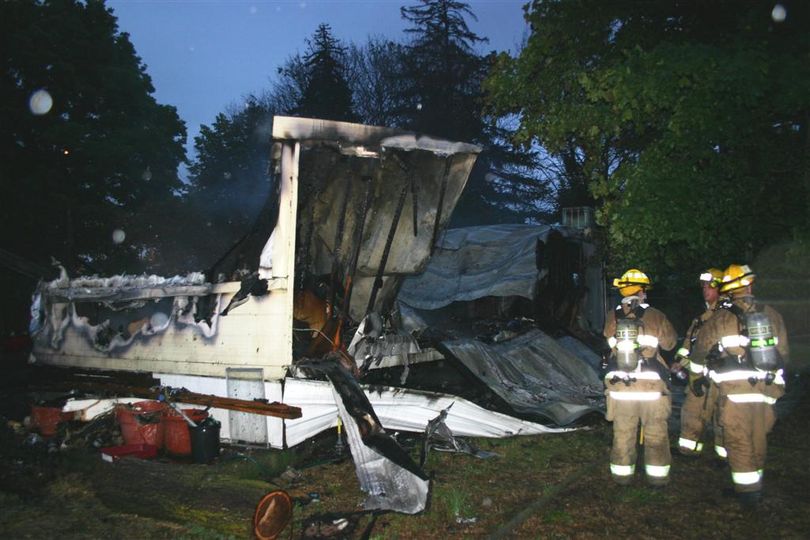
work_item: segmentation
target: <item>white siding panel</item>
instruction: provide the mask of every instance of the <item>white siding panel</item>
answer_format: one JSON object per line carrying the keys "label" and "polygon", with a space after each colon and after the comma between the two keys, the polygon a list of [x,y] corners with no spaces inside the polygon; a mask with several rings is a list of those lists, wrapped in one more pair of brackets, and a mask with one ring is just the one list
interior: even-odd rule
{"label": "white siding panel", "polygon": [[[162,333],[151,336],[139,336],[129,346],[105,352],[94,349],[84,331],[71,325],[66,328],[62,345],[58,351],[38,346],[35,352],[38,359],[52,364],[101,369],[112,369],[224,377],[226,367],[259,367],[264,369],[265,379],[279,379],[284,376],[286,367],[290,364],[292,352],[288,337],[291,332],[288,292],[284,289],[277,289],[263,297],[252,297],[244,304],[236,308],[227,316],[218,318],[214,335],[206,338],[196,327],[173,323]],[[228,305],[224,297],[221,306]]]}

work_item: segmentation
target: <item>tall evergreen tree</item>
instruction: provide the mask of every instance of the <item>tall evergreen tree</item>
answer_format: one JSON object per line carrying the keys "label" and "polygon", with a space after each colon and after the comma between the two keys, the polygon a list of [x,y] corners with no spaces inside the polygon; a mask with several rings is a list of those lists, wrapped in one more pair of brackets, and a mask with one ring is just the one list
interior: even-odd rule
{"label": "tall evergreen tree", "polygon": [[401,8],[402,16],[413,25],[405,31],[413,38],[405,47],[403,63],[405,84],[403,97],[398,101],[406,106],[400,113],[408,128],[452,139],[477,143],[484,147],[484,151],[457,206],[453,219],[453,226],[545,219],[550,209],[547,203],[550,196],[548,183],[537,172],[534,152],[529,149],[519,150],[513,147],[507,137],[502,118],[488,115],[484,107],[483,84],[493,57],[480,55],[475,49],[488,41],[470,30],[465,17],[478,20],[467,3],[454,0],[420,0],[418,5]]}
{"label": "tall evergreen tree", "polygon": [[407,83],[405,94],[407,109],[403,112],[409,128],[447,138],[472,142],[480,142],[484,129],[482,118],[481,83],[486,73],[486,62],[475,50],[476,45],[488,41],[470,30],[464,16],[478,20],[467,4],[454,0],[420,0],[418,5],[401,8],[402,17],[413,25],[404,31],[413,38],[405,47],[404,78]]}
{"label": "tall evergreen tree", "polygon": [[264,93],[262,98],[277,114],[290,115],[295,115],[298,107],[302,100],[303,92],[307,85],[307,69],[300,54],[294,54],[287,59],[284,64],[277,69],[277,76],[272,83],[272,88]]}
{"label": "tall evergreen tree", "polygon": [[303,59],[303,65],[306,78],[302,90],[300,99],[294,112],[298,115],[333,120],[351,121],[355,117],[352,108],[352,95],[346,76],[346,49],[332,34],[331,27],[324,23],[319,25],[311,40],[307,40],[308,50]]}
{"label": "tall evergreen tree", "polygon": [[[47,264],[51,255],[59,259],[72,271],[120,271],[123,262],[135,263],[155,238],[144,230],[142,212],[158,202],[171,198],[183,187],[177,176],[177,165],[184,160],[185,128],[173,107],[158,104],[153,97],[154,87],[126,34],[119,33],[113,13],[99,0],[23,0],[0,3],[0,47],[4,51],[0,61],[0,190],[0,246],[41,264]],[[113,244],[112,232],[119,227],[127,234],[124,244]]]}

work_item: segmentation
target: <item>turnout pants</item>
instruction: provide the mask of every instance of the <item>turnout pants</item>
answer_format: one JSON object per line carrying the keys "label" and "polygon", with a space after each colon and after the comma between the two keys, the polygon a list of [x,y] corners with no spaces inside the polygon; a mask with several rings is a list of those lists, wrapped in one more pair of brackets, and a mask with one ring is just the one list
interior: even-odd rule
{"label": "turnout pants", "polygon": [[685,454],[698,454],[702,452],[704,443],[703,439],[707,425],[712,422],[714,437],[714,450],[718,457],[723,458],[728,457],[724,445],[722,428],[719,424],[716,413],[716,407],[719,396],[719,389],[717,385],[712,383],[704,392],[702,397],[696,396],[690,389],[686,388],[686,397],[681,409],[681,429],[678,444],[680,451]]}
{"label": "turnout pants", "polygon": [[767,448],[767,436],[776,421],[773,405],[784,393],[784,384],[767,384],[761,380],[752,385],[747,381],[720,382],[719,421],[723,428],[728,458],[735,490],[740,493],[761,491]]}
{"label": "turnout pants", "polygon": [[637,457],[637,444],[639,440],[639,425],[641,425],[643,437],[645,472],[648,483],[655,485],[664,485],[668,483],[671,458],[667,428],[667,420],[671,411],[671,397],[664,382],[659,380],[637,380],[626,385],[622,380],[614,383],[606,381],[607,411],[606,419],[613,422],[613,443],[610,456],[610,467],[612,478],[619,484],[629,484],[634,474]]}

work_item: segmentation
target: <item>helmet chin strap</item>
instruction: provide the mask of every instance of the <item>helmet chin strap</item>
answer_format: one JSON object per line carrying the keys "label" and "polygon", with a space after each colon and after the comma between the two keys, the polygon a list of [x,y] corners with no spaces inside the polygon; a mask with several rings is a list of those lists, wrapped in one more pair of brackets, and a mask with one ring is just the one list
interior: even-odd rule
{"label": "helmet chin strap", "polygon": [[621,303],[629,305],[633,303],[638,304],[644,303],[646,299],[646,291],[643,289],[634,295],[632,295],[622,298]]}

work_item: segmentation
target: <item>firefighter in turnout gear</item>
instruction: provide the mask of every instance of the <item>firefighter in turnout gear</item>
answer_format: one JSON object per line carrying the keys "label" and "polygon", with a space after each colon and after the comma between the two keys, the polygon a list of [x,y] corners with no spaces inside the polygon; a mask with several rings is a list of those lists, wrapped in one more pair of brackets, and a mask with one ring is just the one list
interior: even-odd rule
{"label": "firefighter in turnout gear", "polygon": [[722,430],[716,420],[715,407],[719,391],[717,385],[711,384],[706,366],[697,361],[690,361],[690,352],[702,328],[715,314],[719,306],[720,294],[719,289],[722,282],[723,270],[712,268],[702,273],[699,278],[706,310],[694,319],[687,331],[681,347],[677,351],[673,369],[686,368],[689,373],[689,385],[681,411],[681,430],[677,448],[683,455],[699,455],[703,448],[702,436],[709,421],[713,419],[714,443],[715,454],[723,460],[728,456],[723,445]]}
{"label": "firefighter in turnout gear", "polygon": [[789,353],[786,331],[781,315],[770,307],[756,302],[751,292],[755,275],[747,265],[732,264],[725,270],[720,292],[730,294],[730,298],[700,332],[692,353],[693,361],[700,360],[707,367],[710,379],[719,387],[718,410],[719,423],[722,427],[734,488],[742,503],[747,506],[755,505],[760,501],[767,444],[767,434],[775,423],[774,403],[785,393],[784,369]]}
{"label": "firefighter in turnout gear", "polygon": [[610,458],[610,469],[613,480],[620,484],[630,484],[635,471],[640,422],[644,448],[645,472],[648,483],[659,486],[668,484],[671,458],[667,428],[667,420],[671,411],[671,396],[668,388],[669,370],[658,349],[670,350],[675,347],[677,336],[672,325],[664,314],[646,303],[646,290],[650,285],[650,279],[638,269],[630,269],[612,283],[623,297],[621,303],[607,315],[603,333],[611,348],[611,356],[605,378],[607,410],[606,419],[613,422],[613,443]]}

